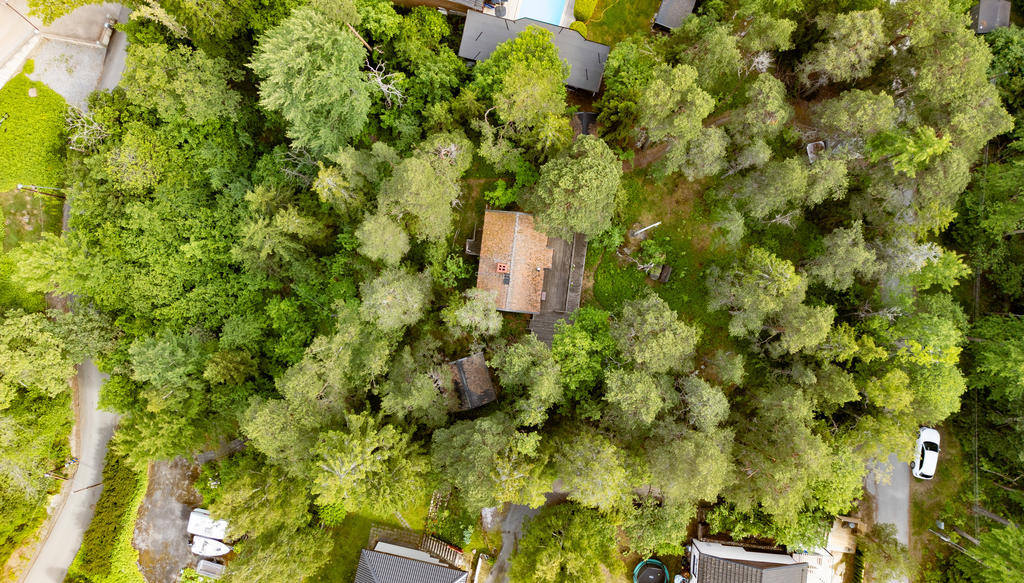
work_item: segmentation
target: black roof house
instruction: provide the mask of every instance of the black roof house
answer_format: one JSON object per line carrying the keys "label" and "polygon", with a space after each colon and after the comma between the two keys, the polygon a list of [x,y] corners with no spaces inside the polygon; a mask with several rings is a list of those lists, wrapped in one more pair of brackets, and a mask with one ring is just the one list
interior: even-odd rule
{"label": "black roof house", "polygon": [[662,0],[654,21],[654,26],[667,30],[671,30],[679,27],[687,17],[691,15],[696,4],[696,0]]}
{"label": "black roof house", "polygon": [[699,560],[700,583],[807,583],[807,565],[802,563],[785,565],[748,563],[702,554]]}
{"label": "black roof house", "polygon": [[692,583],[808,583],[809,565],[788,554],[749,549],[739,546],[694,538],[689,547],[691,579]]}
{"label": "black roof house", "polygon": [[566,84],[570,87],[596,93],[600,87],[606,60],[610,50],[609,46],[587,40],[577,31],[527,18],[511,20],[474,11],[468,11],[466,22],[458,53],[461,58],[476,61],[486,60],[500,43],[516,37],[529,26],[536,26],[549,30],[552,34],[552,42],[558,49],[560,58],[570,65],[570,74]]}
{"label": "black roof house", "polygon": [[390,554],[364,549],[361,553],[355,578],[355,583],[467,583],[469,574],[464,571]]}
{"label": "black roof house", "polygon": [[970,12],[972,20],[972,28],[976,33],[981,34],[987,33],[999,28],[1009,26],[1010,20],[1011,4],[1009,0],[980,0],[980,2],[972,7]]}

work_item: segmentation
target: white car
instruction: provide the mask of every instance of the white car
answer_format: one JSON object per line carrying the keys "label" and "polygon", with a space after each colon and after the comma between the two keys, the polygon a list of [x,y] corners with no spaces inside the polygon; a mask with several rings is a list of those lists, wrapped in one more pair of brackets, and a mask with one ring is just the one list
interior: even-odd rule
{"label": "white car", "polygon": [[919,479],[933,479],[936,469],[939,452],[940,436],[936,429],[924,427],[920,429],[915,452],[915,458],[911,465],[912,474]]}

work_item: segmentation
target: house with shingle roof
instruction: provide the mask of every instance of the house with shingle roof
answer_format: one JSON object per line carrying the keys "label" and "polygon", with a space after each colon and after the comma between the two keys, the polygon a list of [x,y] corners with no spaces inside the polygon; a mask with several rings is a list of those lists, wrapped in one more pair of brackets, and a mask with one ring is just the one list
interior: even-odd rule
{"label": "house with shingle roof", "polygon": [[487,59],[501,43],[514,38],[530,26],[544,28],[552,33],[552,41],[559,53],[560,58],[569,64],[570,71],[566,86],[595,93],[599,90],[605,65],[610,49],[607,45],[587,40],[578,32],[567,28],[528,18],[510,20],[497,16],[469,10],[467,16],[458,54],[462,58],[478,62]]}
{"label": "house with shingle roof", "polygon": [[670,31],[680,26],[693,12],[696,0],[662,0],[654,21],[654,27]]}
{"label": "house with shingle roof", "polygon": [[691,583],[808,583],[809,565],[788,554],[748,550],[740,546],[727,545],[711,541],[693,540],[689,547]]}
{"label": "house with shingle roof", "polygon": [[522,212],[485,210],[479,255],[480,259],[477,280],[477,288],[496,293],[497,309],[501,311],[534,314],[540,313],[544,282],[545,270],[552,267],[553,250],[549,248],[547,236],[535,228],[534,216]]}
{"label": "house with shingle roof", "polygon": [[355,577],[355,583],[468,583],[468,573],[448,566],[425,552],[391,544],[378,543],[374,550],[362,549]]}

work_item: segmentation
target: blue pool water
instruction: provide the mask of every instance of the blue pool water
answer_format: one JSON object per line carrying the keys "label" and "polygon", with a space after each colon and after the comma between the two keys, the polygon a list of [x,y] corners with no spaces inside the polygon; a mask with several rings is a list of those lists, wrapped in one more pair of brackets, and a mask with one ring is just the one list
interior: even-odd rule
{"label": "blue pool water", "polygon": [[555,25],[560,25],[562,16],[565,6],[567,0],[521,0],[517,18],[530,18]]}

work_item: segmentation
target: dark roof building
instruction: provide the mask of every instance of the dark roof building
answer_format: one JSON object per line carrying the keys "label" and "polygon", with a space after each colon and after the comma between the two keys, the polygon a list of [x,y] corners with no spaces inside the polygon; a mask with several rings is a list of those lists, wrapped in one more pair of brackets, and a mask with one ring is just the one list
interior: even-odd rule
{"label": "dark roof building", "polygon": [[483,352],[479,352],[469,356],[449,363],[454,383],[460,402],[460,410],[468,410],[482,406],[496,400],[496,393],[490,375]]}
{"label": "dark roof building", "polygon": [[1011,4],[1009,0],[980,0],[980,2],[971,8],[972,26],[973,30],[979,34],[987,33],[998,28],[1009,26],[1010,20]]}
{"label": "dark roof building", "polygon": [[355,583],[468,583],[468,573],[438,564],[377,551],[364,549],[361,553],[355,578]]}
{"label": "dark roof building", "polygon": [[654,22],[655,26],[668,30],[678,28],[688,16],[692,14],[696,0],[662,0]]}
{"label": "dark roof building", "polygon": [[510,20],[469,10],[458,54],[462,58],[477,61],[486,60],[499,44],[516,37],[529,26],[536,26],[549,30],[552,34],[552,40],[559,52],[560,57],[570,65],[570,73],[566,84],[571,87],[596,93],[600,87],[605,64],[610,48],[606,45],[586,40],[578,31],[526,18]]}
{"label": "dark roof building", "polygon": [[807,583],[809,565],[786,554],[752,551],[737,546],[725,545],[709,541],[694,540],[690,547],[690,568],[693,583]]}

